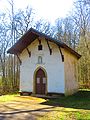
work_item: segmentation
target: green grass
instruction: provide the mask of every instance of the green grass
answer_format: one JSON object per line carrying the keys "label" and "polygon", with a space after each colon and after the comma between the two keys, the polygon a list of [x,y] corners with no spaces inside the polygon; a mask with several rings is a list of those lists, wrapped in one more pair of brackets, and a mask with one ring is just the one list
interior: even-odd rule
{"label": "green grass", "polygon": [[76,110],[68,108],[62,108],[58,107],[52,110],[54,111],[50,112],[49,112],[42,117],[40,118],[37,119],[39,120],[90,120],[90,111],[85,111],[79,110],[81,111],[77,110]]}
{"label": "green grass", "polygon": [[42,103],[46,101],[45,99],[39,98],[28,96],[21,96],[18,94],[7,94],[9,95],[4,95],[0,96],[0,103],[9,102],[16,101],[23,102],[27,101],[26,102],[31,100],[32,102],[32,100],[36,102],[34,103]]}
{"label": "green grass", "polygon": [[0,96],[0,103],[3,102],[9,102],[15,100],[15,97],[20,95],[16,94],[11,94],[9,95],[4,95]]}
{"label": "green grass", "polygon": [[67,107],[71,108],[82,109],[87,109],[85,110],[89,109],[90,111],[90,91],[87,91],[83,90],[85,91],[80,91],[73,95],[69,96],[66,97],[62,96],[56,99],[49,99],[44,103],[41,104],[45,104],[57,106],[64,107],[69,108]]}
{"label": "green grass", "polygon": [[79,92],[73,95],[65,97],[63,96],[56,99],[48,99],[46,102],[42,103],[42,104],[54,106],[55,108],[54,107],[52,111],[48,113],[44,116],[38,119],[41,120],[90,120],[90,90],[80,90]]}

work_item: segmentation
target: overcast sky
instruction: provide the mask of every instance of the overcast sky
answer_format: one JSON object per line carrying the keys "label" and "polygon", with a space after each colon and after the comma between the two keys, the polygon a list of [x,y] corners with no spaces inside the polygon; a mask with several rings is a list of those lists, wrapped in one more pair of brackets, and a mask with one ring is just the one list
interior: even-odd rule
{"label": "overcast sky", "polygon": [[[56,21],[54,20],[60,17],[65,17],[72,8],[73,2],[73,0],[14,0],[15,6],[17,9],[22,8],[22,9],[26,7],[28,5],[32,7],[34,9],[35,9],[37,15],[38,13],[38,16],[43,18],[51,22],[52,22]],[[0,0],[0,11],[3,11],[7,8],[9,8],[8,3],[5,1],[11,1],[9,0]]]}

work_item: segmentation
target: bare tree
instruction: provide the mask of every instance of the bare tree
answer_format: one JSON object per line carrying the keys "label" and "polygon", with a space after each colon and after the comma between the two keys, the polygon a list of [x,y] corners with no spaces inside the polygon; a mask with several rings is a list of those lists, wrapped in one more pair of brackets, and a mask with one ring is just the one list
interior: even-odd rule
{"label": "bare tree", "polygon": [[84,44],[87,49],[90,55],[90,48],[88,44],[88,38],[87,40],[88,36],[88,32],[90,32],[90,5],[86,4],[85,0],[79,0],[81,1],[77,1],[75,4],[75,9],[73,17],[73,19],[76,25],[79,29],[80,30],[79,35],[81,40],[83,37],[83,40]]}
{"label": "bare tree", "polygon": [[82,57],[79,62],[79,72],[78,70],[79,80],[80,84],[84,84],[84,87],[90,87],[90,38],[89,40],[90,34],[90,5],[88,0],[77,0],[75,4],[74,3],[75,7],[73,16],[73,20],[78,29],[79,37],[79,45],[77,50],[79,51],[82,56]]}
{"label": "bare tree", "polygon": [[78,44],[78,40],[77,37],[78,39],[77,34],[77,30],[76,26],[73,21],[71,16],[68,16],[68,17],[61,19],[60,18],[56,20],[56,33],[55,37],[60,40],[66,43],[66,44],[74,49],[76,49],[76,48]]}
{"label": "bare tree", "polygon": [[5,23],[7,23],[6,20],[7,22],[6,15],[7,14],[3,14],[1,15],[0,16],[0,24],[1,22],[0,27],[0,59],[1,63],[0,61],[1,65],[2,73],[2,77],[3,91],[5,91],[5,84],[7,84],[6,77],[6,52],[8,47],[10,43],[10,36],[11,38],[10,33],[10,26]]}

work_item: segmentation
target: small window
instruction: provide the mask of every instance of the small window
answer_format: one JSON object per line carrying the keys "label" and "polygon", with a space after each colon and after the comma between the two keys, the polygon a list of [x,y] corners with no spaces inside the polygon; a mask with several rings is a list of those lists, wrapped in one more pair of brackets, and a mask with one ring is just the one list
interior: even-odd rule
{"label": "small window", "polygon": [[43,84],[46,84],[46,78],[44,76],[43,80]]}
{"label": "small window", "polygon": [[39,56],[38,59],[38,63],[41,64],[42,64],[42,56]]}
{"label": "small window", "polygon": [[38,45],[38,50],[42,50],[42,45],[40,45],[42,44]]}
{"label": "small window", "polygon": [[40,84],[40,78],[37,78],[37,84]]}

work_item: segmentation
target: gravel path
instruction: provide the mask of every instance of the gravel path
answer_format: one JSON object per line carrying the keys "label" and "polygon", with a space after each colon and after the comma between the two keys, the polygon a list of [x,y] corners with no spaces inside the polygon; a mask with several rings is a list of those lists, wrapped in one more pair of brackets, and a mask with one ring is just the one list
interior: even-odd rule
{"label": "gravel path", "polygon": [[36,119],[42,116],[46,113],[52,110],[53,106],[44,105],[40,104],[37,100],[32,100],[28,99],[28,100],[24,98],[25,99],[21,99],[21,97],[18,101],[17,98],[15,101],[0,103],[0,120],[38,120]]}

